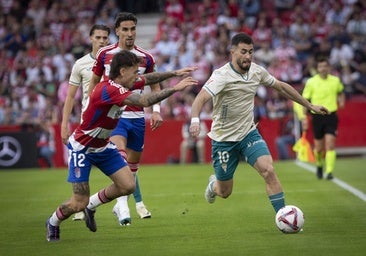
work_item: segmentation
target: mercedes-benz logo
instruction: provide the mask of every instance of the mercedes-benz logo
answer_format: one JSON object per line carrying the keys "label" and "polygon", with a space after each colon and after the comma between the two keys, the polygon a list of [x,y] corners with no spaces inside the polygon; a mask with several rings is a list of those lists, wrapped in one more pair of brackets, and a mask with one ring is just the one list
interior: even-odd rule
{"label": "mercedes-benz logo", "polygon": [[14,138],[9,136],[2,136],[4,137],[0,137],[0,166],[11,166],[18,162],[21,156],[22,152],[21,146],[19,142]]}

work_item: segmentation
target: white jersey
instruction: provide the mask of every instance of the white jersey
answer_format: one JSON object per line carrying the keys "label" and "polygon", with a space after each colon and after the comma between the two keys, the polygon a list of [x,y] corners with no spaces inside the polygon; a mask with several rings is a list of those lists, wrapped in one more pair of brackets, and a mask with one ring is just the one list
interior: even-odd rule
{"label": "white jersey", "polygon": [[212,140],[219,141],[240,141],[251,131],[255,129],[254,118],[254,99],[259,85],[269,86],[273,86],[275,79],[266,69],[252,62],[248,73],[244,75],[237,72],[229,62],[220,68],[215,70],[203,87],[212,96],[213,102],[213,109],[211,130],[208,135]]}
{"label": "white jersey", "polygon": [[88,97],[88,87],[93,73],[92,70],[93,65],[95,61],[95,59],[90,52],[84,56],[78,59],[73,66],[71,74],[69,80],[69,84],[76,86],[81,86],[82,92],[82,112],[84,112],[86,107],[86,101]]}

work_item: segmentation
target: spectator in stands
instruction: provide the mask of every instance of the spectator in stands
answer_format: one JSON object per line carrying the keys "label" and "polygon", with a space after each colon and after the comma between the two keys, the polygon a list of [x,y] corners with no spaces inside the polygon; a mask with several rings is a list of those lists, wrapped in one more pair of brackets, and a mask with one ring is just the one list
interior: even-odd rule
{"label": "spectator in stands", "polygon": [[[211,38],[216,35],[217,31],[217,25],[216,27],[215,23],[210,23],[207,18],[207,17],[202,16],[199,20],[196,27],[194,28],[193,35],[194,40],[198,43],[203,43],[207,38]],[[217,24],[220,25],[220,23]]]}
{"label": "spectator in stands", "polygon": [[154,49],[152,50],[156,53],[162,58],[163,58],[164,62],[168,63],[173,56],[177,55],[178,50],[178,46],[177,42],[169,38],[168,33],[167,31],[164,31],[161,36],[161,38],[156,44]]}
{"label": "spectator in stands", "polygon": [[276,18],[273,19],[271,29],[271,35],[272,33],[271,40],[271,46],[274,50],[275,49],[280,46],[282,38],[288,38],[288,29],[283,23],[281,19],[276,17]]}
{"label": "spectator in stands", "polygon": [[284,12],[289,11],[295,6],[295,4],[296,0],[275,0],[274,2],[275,6],[278,16],[281,16]]}
{"label": "spectator in stands", "polygon": [[352,72],[351,67],[350,65],[343,65],[340,71],[340,75],[341,81],[344,85],[344,92],[346,96],[346,99],[348,99],[353,95],[351,94],[356,94],[355,89],[355,82],[358,78],[359,77],[359,73],[357,72]]}
{"label": "spectator in stands", "polygon": [[289,106],[288,100],[278,92],[275,90],[271,90],[271,96],[266,102],[266,110],[267,116],[271,119],[279,119],[283,118],[288,114],[290,109]]}
{"label": "spectator in stands", "polygon": [[211,71],[211,67],[210,62],[206,59],[206,55],[207,53],[204,49],[200,48],[202,49],[198,49],[194,52],[193,61],[191,65],[199,68],[195,71],[191,73],[192,77],[199,81],[199,87],[203,85],[210,75]]}
{"label": "spectator in stands", "polygon": [[252,0],[241,0],[240,3],[240,9],[244,11],[247,18],[247,20],[249,23],[250,24],[255,24],[256,22],[257,17],[261,9],[261,3],[260,1]]}
{"label": "spectator in stands", "polygon": [[305,23],[304,19],[302,16],[298,16],[295,18],[295,22],[290,25],[289,29],[289,33],[290,39],[295,39],[299,37],[301,33],[309,35],[310,33],[310,27],[308,23]]}
{"label": "spectator in stands", "polygon": [[256,43],[256,49],[262,48],[266,41],[267,42],[271,42],[272,40],[272,35],[271,30],[267,25],[266,21],[264,18],[260,18],[262,19],[258,20],[258,24],[256,28],[253,31],[253,40],[258,43]]}
{"label": "spectator in stands", "polygon": [[178,20],[179,23],[184,22],[184,13],[185,9],[183,4],[181,4],[185,1],[177,0],[167,0],[166,3],[165,9],[165,13],[170,17],[174,18],[174,19]]}
{"label": "spectator in stands", "polygon": [[56,151],[55,150],[55,140],[54,129],[52,125],[52,121],[49,119],[47,119],[39,123],[38,128],[36,131],[37,143],[38,153],[38,157],[45,160],[46,163],[48,168],[50,168],[54,167],[54,164],[53,157]]}
{"label": "spectator in stands", "polygon": [[358,7],[357,3],[356,5],[357,7],[350,18],[350,19],[347,24],[346,29],[346,30],[350,35],[352,39],[352,47],[355,49],[359,48],[363,45],[365,44],[366,32],[366,15],[365,10],[362,10],[362,7]]}
{"label": "spectator in stands", "polygon": [[296,52],[296,57],[299,62],[303,65],[307,62],[306,61],[312,53],[313,46],[313,42],[310,34],[305,33],[301,31],[298,36],[298,37],[292,39],[291,43],[294,48]]}
{"label": "spectator in stands", "polygon": [[51,60],[51,64],[53,68],[54,72],[54,80],[58,82],[63,81],[68,78],[67,76],[72,67],[72,65],[75,61],[75,60],[72,54],[67,52],[64,46],[62,45],[61,44],[59,48],[58,46],[58,52],[54,55],[53,56]]}
{"label": "spectator in stands", "polygon": [[281,62],[278,57],[274,57],[274,58],[268,67],[268,71],[275,77],[278,79],[280,79],[282,72],[284,72],[283,67],[281,64]]}
{"label": "spectator in stands", "polygon": [[329,24],[338,24],[343,26],[346,24],[348,16],[348,11],[345,7],[343,10],[342,5],[339,1],[335,1],[330,4],[332,4],[331,8],[327,10],[325,14],[326,22]]}
{"label": "spectator in stands", "polygon": [[274,51],[271,47],[271,43],[270,41],[266,41],[262,43],[262,47],[259,49],[255,51],[254,56],[255,61],[259,64],[267,68],[269,67],[269,66],[273,61],[275,57],[275,55]]}
{"label": "spectator in stands", "polygon": [[[247,17],[244,11],[245,10],[240,9],[238,15],[237,22],[237,26],[235,30],[235,31],[240,33],[241,32],[251,35],[253,34],[253,30],[255,26],[255,21],[251,23],[250,19]],[[229,34],[231,34],[231,32],[229,29]]]}
{"label": "spectator in stands", "polygon": [[55,102],[57,93],[57,87],[54,81],[47,81],[46,78],[45,74],[41,71],[39,74],[39,81],[37,82],[33,82],[32,85],[34,85],[34,89],[40,94],[47,98],[50,98],[52,102]]}
{"label": "spectator in stands", "polygon": [[193,51],[188,47],[187,46],[188,42],[187,42],[186,38],[182,38],[182,39],[179,43],[178,49],[178,53],[177,55],[179,60],[179,64],[181,67],[190,66],[193,61]]}
{"label": "spectator in stands", "polygon": [[303,66],[303,78],[302,82],[305,83],[307,79],[315,75],[316,75],[317,71],[316,70],[315,56],[314,55],[310,55],[306,62]]}
{"label": "spectator in stands", "polygon": [[25,35],[22,33],[20,25],[17,21],[10,21],[10,17],[8,17],[8,20],[9,24],[12,24],[11,29],[5,36],[4,39],[4,49],[6,49],[7,57],[10,58],[14,58],[19,50],[23,49],[24,45],[25,44],[27,39]]}
{"label": "spectator in stands", "polygon": [[293,85],[294,86],[300,86],[303,78],[303,74],[302,72],[303,68],[301,62],[298,61],[296,57],[290,57],[288,61],[287,65],[282,71],[280,79],[284,81]]}
{"label": "spectator in stands", "polygon": [[280,119],[280,127],[278,135],[275,140],[276,147],[278,155],[279,160],[287,160],[292,158],[290,153],[291,149],[295,142],[294,127],[294,118],[292,112],[289,112],[285,117]]}
{"label": "spectator in stands", "polygon": [[282,37],[281,39],[280,37],[280,44],[274,51],[276,58],[278,58],[281,63],[282,66],[283,64],[286,68],[288,66],[289,60],[291,57],[295,57],[296,59],[296,52],[295,48],[291,45],[290,44],[286,37]]}
{"label": "spectator in stands", "polygon": [[361,63],[359,67],[358,77],[354,84],[354,88],[356,89],[356,93],[362,93],[365,97],[366,95],[366,62],[362,63]]}
{"label": "spectator in stands", "polygon": [[349,65],[354,56],[354,54],[353,50],[351,46],[347,44],[343,44],[338,40],[334,40],[334,45],[331,49],[330,53],[329,62],[334,68],[338,69],[345,65]]}
{"label": "spectator in stands", "polygon": [[267,92],[264,86],[260,86],[256,95],[255,94],[254,103],[254,121],[256,124],[263,118],[267,117],[266,100]]}
{"label": "spectator in stands", "polygon": [[190,120],[188,119],[187,121],[183,123],[182,128],[182,137],[183,139],[180,145],[180,164],[186,164],[188,160],[189,156],[189,153],[191,153],[191,162],[194,163],[204,163],[205,161],[205,139],[207,134],[207,130],[208,130],[205,122],[201,122],[200,125],[201,126],[199,135],[196,137],[192,137],[189,132]]}
{"label": "spectator in stands", "polygon": [[[345,27],[341,25],[334,23],[336,24],[331,25],[329,33],[328,38],[323,39],[326,40],[328,40],[331,46],[334,46],[335,41],[337,41],[337,40],[341,42],[341,44],[349,44],[351,43],[351,39],[350,34],[343,28]],[[322,41],[324,41],[323,40],[319,40]],[[319,43],[319,42],[320,41],[316,42]]]}
{"label": "spectator in stands", "polygon": [[313,42],[318,43],[322,40],[327,39],[325,40],[329,40],[329,36],[331,29],[332,26],[328,24],[324,21],[324,17],[320,14],[319,14],[315,17],[315,21],[310,24],[310,35],[312,36],[312,40]]}
{"label": "spectator in stands", "polygon": [[[230,30],[234,30],[238,25],[238,21],[236,17],[232,16],[231,11],[231,9],[227,6],[226,5],[221,13],[220,12],[217,18],[216,23],[218,26],[223,25],[224,25]],[[205,19],[207,19],[206,17]]]}
{"label": "spectator in stands", "polygon": [[31,0],[29,4],[28,8],[26,12],[27,17],[32,18],[35,26],[35,28],[37,37],[40,35],[44,25],[44,21],[46,16],[46,2],[38,0]]}
{"label": "spectator in stands", "polygon": [[201,0],[203,1],[199,1],[197,8],[197,13],[198,13],[203,16],[209,17],[211,19],[216,20],[219,13],[220,7],[217,0]]}

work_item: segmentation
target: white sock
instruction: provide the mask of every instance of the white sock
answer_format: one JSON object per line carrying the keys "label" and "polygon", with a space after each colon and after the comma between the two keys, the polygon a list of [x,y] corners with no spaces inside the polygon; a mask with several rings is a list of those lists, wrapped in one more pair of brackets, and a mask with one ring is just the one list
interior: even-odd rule
{"label": "white sock", "polygon": [[87,208],[91,210],[95,210],[99,205],[103,204],[103,203],[100,199],[98,195],[98,193],[96,193],[89,198],[89,203],[87,207]]}
{"label": "white sock", "polygon": [[136,202],[136,207],[144,206],[144,205],[143,201],[139,201],[141,202]]}
{"label": "white sock", "polygon": [[128,196],[121,196],[117,198],[117,206],[122,210],[126,210],[130,209],[128,207]]}
{"label": "white sock", "polygon": [[61,220],[59,220],[56,214],[56,212],[54,212],[49,219],[49,223],[53,226],[59,226],[61,222]]}

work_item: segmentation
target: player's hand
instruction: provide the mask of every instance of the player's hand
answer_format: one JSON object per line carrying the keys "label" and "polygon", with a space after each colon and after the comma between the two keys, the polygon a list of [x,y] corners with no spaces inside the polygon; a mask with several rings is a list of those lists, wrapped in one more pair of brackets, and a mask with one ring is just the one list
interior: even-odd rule
{"label": "player's hand", "polygon": [[197,85],[198,83],[199,82],[191,77],[186,77],[177,84],[174,87],[175,90],[178,91],[184,90],[187,87],[193,85]]}
{"label": "player's hand", "polygon": [[185,67],[187,68],[183,68],[175,71],[175,75],[178,76],[183,76],[188,75],[192,72],[198,69],[198,67]]}
{"label": "player's hand", "polygon": [[193,122],[195,123],[191,123],[189,130],[190,133],[192,137],[198,137],[198,136],[200,133],[200,124],[197,122]]}
{"label": "player's hand", "polygon": [[160,113],[156,112],[153,112],[150,119],[150,126],[153,132],[155,130],[162,125],[163,121],[162,117],[161,117]]}
{"label": "player's hand", "polygon": [[322,106],[314,105],[312,105],[311,110],[318,114],[324,115],[326,114],[330,114],[329,110],[326,108]]}
{"label": "player's hand", "polygon": [[69,131],[68,131],[67,127],[65,127],[61,126],[61,137],[63,144],[67,145],[68,143],[68,139],[70,135]]}

